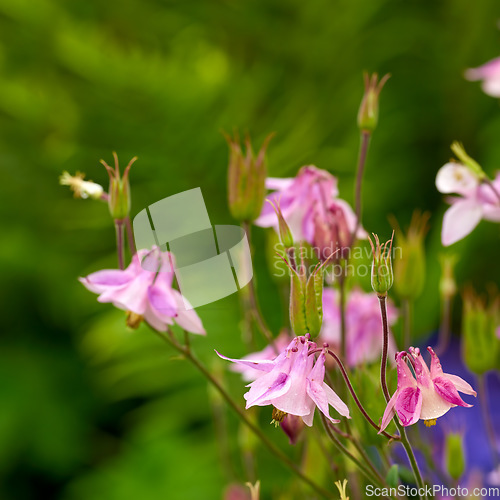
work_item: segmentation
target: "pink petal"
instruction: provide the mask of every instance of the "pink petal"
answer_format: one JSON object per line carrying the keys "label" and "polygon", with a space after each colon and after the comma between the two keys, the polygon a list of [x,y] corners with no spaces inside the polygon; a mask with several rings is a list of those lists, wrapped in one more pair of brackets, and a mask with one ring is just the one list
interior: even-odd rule
{"label": "pink petal", "polygon": [[325,383],[323,383],[323,389],[326,394],[329,404],[341,415],[345,417],[350,418],[349,408],[347,406],[333,390]]}
{"label": "pink petal", "polygon": [[388,403],[383,415],[381,424],[379,434],[386,429],[386,428],[394,416],[395,412],[394,407],[396,402],[397,396],[398,398],[400,392],[396,391],[391,398]]}
{"label": "pink petal", "polygon": [[438,357],[430,345],[427,349],[431,355],[430,375],[432,379],[439,376],[443,375],[443,372],[442,367],[440,361]]}
{"label": "pink petal", "polygon": [[254,405],[265,406],[272,403],[272,399],[277,398],[285,393],[290,389],[291,383],[291,379],[286,373],[282,372],[278,374],[271,372],[250,383],[250,389],[244,396],[247,402],[246,405],[246,409]]}
{"label": "pink petal", "polygon": [[126,271],[118,270],[102,270],[93,273],[83,278],[79,278],[80,281],[86,288],[95,293],[102,293],[109,288],[114,288],[123,286],[130,282],[133,279],[134,275]]}
{"label": "pink petal", "polygon": [[272,360],[254,360],[236,359],[227,357],[221,354],[215,350],[216,354],[221,358],[238,364],[240,365],[267,372],[271,371],[275,365],[275,362]]}
{"label": "pink petal", "polygon": [[469,200],[465,199],[457,202],[446,211],[443,218],[442,233],[442,245],[448,246],[460,240],[470,233],[477,225],[480,221],[483,213],[482,206],[474,200]]}
{"label": "pink petal", "polygon": [[395,410],[403,426],[408,426],[416,423],[419,419],[422,406],[422,393],[420,389],[411,387],[407,387],[402,390],[396,392],[399,392],[395,402]]}
{"label": "pink petal", "polygon": [[470,384],[460,377],[455,375],[449,374],[443,374],[443,377],[451,382],[459,392],[470,395],[477,396],[477,394]]}
{"label": "pink petal", "polygon": [[443,377],[437,377],[433,381],[436,392],[446,401],[454,405],[466,407],[471,407],[472,405],[468,404],[463,401],[453,383],[449,380]]}
{"label": "pink petal", "polygon": [[334,419],[330,416],[329,411],[328,399],[322,385],[315,381],[307,380],[307,392],[310,397],[322,413],[333,423],[337,423],[340,421]]}

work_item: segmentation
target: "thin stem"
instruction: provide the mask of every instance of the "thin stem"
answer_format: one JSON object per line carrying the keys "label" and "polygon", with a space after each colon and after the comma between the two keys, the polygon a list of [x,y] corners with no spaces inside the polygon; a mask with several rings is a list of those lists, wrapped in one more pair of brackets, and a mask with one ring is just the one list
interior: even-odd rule
{"label": "thin stem", "polygon": [[495,431],[488,409],[488,400],[487,391],[486,374],[478,375],[478,388],[479,398],[482,415],[490,444],[491,448],[493,461],[495,470],[498,467],[500,462],[499,457],[499,452],[497,446]]}
{"label": "thin stem", "polygon": [[113,222],[115,223],[116,237],[116,241],[118,260],[119,269],[122,270],[124,269],[124,223],[123,219],[117,219]]}
{"label": "thin stem", "polygon": [[130,218],[128,215],[125,220],[126,229],[129,249],[131,254],[133,255],[137,252],[134,239]]}
{"label": "thin stem", "polygon": [[346,331],[346,299],[345,282],[345,278],[342,271],[342,274],[339,279],[340,306],[341,340],[341,356],[343,360],[347,360],[347,354]]}
{"label": "thin stem", "polygon": [[362,183],[364,170],[371,137],[371,133],[367,131],[362,131],[361,136],[356,178],[355,197],[355,209],[356,223],[351,237],[350,248],[354,242],[358,230],[360,226],[361,218],[362,205],[361,201],[362,197]]}
{"label": "thin stem", "polygon": [[411,327],[412,309],[412,305],[409,299],[403,299],[402,302],[403,324],[403,341],[402,350],[406,349],[410,346],[411,340]]}
{"label": "thin stem", "polygon": [[436,354],[440,355],[445,352],[449,344],[450,338],[451,312],[451,306],[452,302],[451,297],[447,296],[442,299],[442,307],[441,320],[438,337],[439,337],[438,345],[436,349]]}
{"label": "thin stem", "polygon": [[[249,300],[249,304],[256,324],[268,343],[272,346],[276,354],[280,354],[274,342],[273,336],[263,317],[257,300],[257,296],[255,288],[255,281],[253,277],[248,286]],[[251,225],[247,222],[243,222],[243,228],[246,233],[249,246],[252,250],[251,237]]]}
{"label": "thin stem", "polygon": [[[373,427],[378,431],[380,431],[380,427],[373,421],[364,408],[357,395],[354,389],[344,366],[342,362],[338,356],[332,351],[328,349],[328,353],[334,358],[338,365],[342,375],[351,395],[355,402],[358,408],[362,414],[372,427]],[[392,435],[384,431],[383,430],[381,434],[390,439],[399,440],[399,436]]]}
{"label": "thin stem", "polygon": [[303,481],[313,488],[316,492],[329,499],[335,499],[334,495],[326,490],[304,474],[296,464],[271,441],[265,435],[254,423],[249,420],[243,411],[234,401],[218,381],[193,354],[178,343],[172,333],[167,334],[153,329],[156,334],[182,354],[198,369],[220,394],[243,422],[248,426],[271,452],[288,467]]}
{"label": "thin stem", "polygon": [[[419,498],[427,500],[427,496],[425,492],[425,485],[422,478],[415,456],[413,450],[409,441],[406,434],[406,430],[398,420],[397,417],[393,419],[400,433],[401,437],[401,442],[406,452],[419,490]],[[424,492],[422,496],[420,492]]]}
{"label": "thin stem", "polygon": [[323,414],[321,414],[321,418],[326,432],[333,444],[353,462],[354,462],[363,474],[371,481],[375,483],[380,486],[383,486],[383,482],[378,479],[378,477],[374,476],[372,472],[346,448],[332,432],[329,422]]}
{"label": "thin stem", "polygon": [[388,341],[389,335],[387,315],[386,302],[386,296],[378,295],[382,319],[383,327],[383,341],[381,363],[380,376],[380,380],[383,393],[387,403],[388,403],[390,399],[390,395],[388,390],[386,376],[386,371],[388,355]]}

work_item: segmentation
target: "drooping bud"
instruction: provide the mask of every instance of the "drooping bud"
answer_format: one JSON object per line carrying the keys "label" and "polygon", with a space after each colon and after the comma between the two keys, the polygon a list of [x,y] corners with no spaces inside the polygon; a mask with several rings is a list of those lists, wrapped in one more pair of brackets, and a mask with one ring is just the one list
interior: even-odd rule
{"label": "drooping bud", "polygon": [[395,287],[396,292],[401,298],[409,300],[415,300],[422,292],[425,280],[425,273],[426,265],[424,243],[424,237],[428,230],[429,213],[422,213],[415,211],[412,217],[408,231],[405,235],[400,228],[395,218],[393,218],[392,223],[396,233],[398,253],[396,252],[394,263]]}
{"label": "drooping bud", "polygon": [[487,177],[484,171],[480,165],[466,153],[463,145],[457,141],[456,141],[451,144],[451,149],[463,165],[467,167],[479,180],[483,180]]}
{"label": "drooping bud", "polygon": [[484,374],[486,372],[498,368],[498,359],[500,343],[497,337],[497,330],[500,324],[500,296],[496,293],[491,293],[489,302],[483,297],[478,296],[472,288],[467,288],[463,295],[463,321],[462,325],[463,331],[462,348],[463,358],[466,365],[470,371],[478,375]]}
{"label": "drooping bud", "polygon": [[227,134],[226,139],[228,143],[230,151],[228,173],[228,196],[229,208],[232,215],[236,220],[241,221],[250,222],[256,219],[260,214],[264,200],[265,194],[266,164],[265,156],[268,144],[273,136],[273,133],[267,136],[257,156],[254,155],[249,136],[245,140],[246,154],[242,150],[237,133],[233,139]]}
{"label": "drooping bud", "polygon": [[290,445],[295,445],[297,442],[305,426],[302,418],[288,413],[281,423],[280,426],[285,433],[288,436]]}
{"label": "drooping bud", "polygon": [[378,83],[378,75],[375,73],[370,76],[366,73],[363,74],[364,80],[365,90],[358,114],[358,126],[361,132],[370,133],[374,131],[378,123],[379,105],[379,95],[383,87],[389,78],[390,74],[386,74]]}
{"label": "drooping bud", "polygon": [[65,170],[59,178],[59,184],[69,186],[73,192],[75,198],[80,198],[85,199],[90,198],[95,199],[99,199],[103,197],[104,191],[102,186],[90,180],[84,180],[85,174],[78,172],[73,177]]}
{"label": "drooping bud", "polygon": [[293,330],[296,336],[302,336],[308,333],[312,336],[318,335],[321,329],[323,316],[322,304],[323,284],[323,271],[325,266],[330,260],[324,262],[316,265],[308,278],[303,263],[296,271],[287,261],[291,274],[290,299],[290,322]]}
{"label": "drooping bud", "polygon": [[276,214],[278,219],[279,235],[280,241],[286,251],[294,246],[294,242],[292,234],[290,229],[281,211],[279,199],[275,205],[271,200],[267,199],[266,201],[271,204]]}
{"label": "drooping bud", "polygon": [[451,478],[458,481],[462,476],[465,470],[465,454],[463,444],[464,437],[458,433],[451,433],[451,432],[446,435],[445,442],[445,459],[446,469]]}
{"label": "drooping bud", "polygon": [[369,237],[369,241],[371,246],[373,257],[371,276],[371,284],[374,291],[380,296],[386,296],[389,289],[392,287],[394,279],[392,264],[392,258],[391,256],[394,231],[391,238],[384,244],[380,244],[378,236],[373,233],[375,245]]}
{"label": "drooping bud", "polygon": [[107,170],[110,180],[108,204],[111,216],[115,220],[121,220],[126,218],[129,214],[131,206],[131,202],[129,178],[129,172],[132,165],[137,159],[137,157],[132,158],[124,171],[123,176],[120,174],[118,158],[116,152],[113,152],[114,162],[114,168],[111,168],[102,158],[100,161]]}

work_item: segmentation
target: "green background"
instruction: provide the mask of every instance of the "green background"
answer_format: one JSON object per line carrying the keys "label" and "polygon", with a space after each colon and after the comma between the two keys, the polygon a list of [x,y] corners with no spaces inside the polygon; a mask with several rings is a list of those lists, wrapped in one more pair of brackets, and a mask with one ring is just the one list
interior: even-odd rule
{"label": "green background", "polygon": [[[436,170],[450,158],[449,143],[459,139],[491,175],[500,163],[500,114],[497,101],[483,94],[477,84],[464,81],[463,71],[497,56],[500,37],[497,25],[500,9],[497,1],[310,0],[192,1],[0,0],[0,209],[2,224],[1,264],[0,415],[0,498],[7,500],[39,498],[129,500],[220,498],[231,477],[220,463],[212,416],[219,404],[191,366],[179,360],[146,329],[126,330],[122,312],[102,304],[77,281],[77,277],[115,265],[114,230],[104,203],[76,200],[57,181],[62,170],[85,172],[89,178],[106,186],[107,176],[98,159],[110,160],[115,149],[124,165],[134,154],[140,158],[131,170],[133,215],[152,202],[186,189],[201,186],[213,224],[232,223],[226,205],[227,147],[220,130],[249,131],[257,147],[269,132],[277,132],[268,151],[269,171],[272,176],[293,176],[304,163],[327,169],[339,178],[340,196],[352,203],[358,144],[356,116],[363,89],[362,70],[393,74],[381,96],[380,120],[368,158],[363,195],[363,226],[385,237],[391,233],[387,217],[392,212],[405,227],[415,207],[433,211],[428,239],[428,277],[424,295],[417,305],[416,332],[423,337],[438,326],[438,289],[441,218],[446,206],[434,185]],[[233,357],[244,354],[236,296],[199,309],[209,335],[192,339],[201,359],[222,372],[227,367],[215,359],[213,347]],[[451,249],[462,254],[457,270],[460,285],[471,281],[479,288],[499,278],[497,226],[483,222],[473,235]],[[284,314],[268,273],[264,255],[265,231],[256,228],[254,264],[265,315],[276,333]],[[261,449],[259,473],[266,495],[289,475]],[[235,444],[240,429],[232,413],[226,415],[236,475],[242,470]],[[238,376],[224,377],[240,402],[243,388]],[[265,429],[279,445],[287,446],[284,435]]]}

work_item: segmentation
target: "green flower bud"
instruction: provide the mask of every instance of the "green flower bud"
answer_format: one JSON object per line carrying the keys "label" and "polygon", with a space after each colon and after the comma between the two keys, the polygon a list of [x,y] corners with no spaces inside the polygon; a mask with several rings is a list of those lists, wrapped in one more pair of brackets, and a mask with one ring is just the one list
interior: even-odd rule
{"label": "green flower bud", "polygon": [[378,236],[373,233],[375,244],[375,246],[370,237],[369,240],[371,246],[373,257],[371,276],[371,284],[374,291],[380,296],[386,296],[389,289],[392,287],[394,279],[391,255],[394,231],[391,239],[381,246]]}
{"label": "green flower bud", "polygon": [[406,235],[401,230],[395,218],[392,221],[395,228],[399,252],[396,253],[394,262],[395,288],[396,292],[402,299],[415,300],[422,292],[425,280],[425,273],[426,263],[424,245],[424,238],[428,228],[427,222],[431,214],[415,211]]}
{"label": "green flower bud", "polygon": [[290,322],[295,335],[300,336],[308,333],[313,337],[319,334],[321,329],[323,316],[322,305],[323,281],[323,272],[324,266],[329,262],[328,260],[321,264],[317,264],[309,277],[307,277],[304,264],[300,266],[297,271],[289,265],[291,272],[290,303]]}
{"label": "green flower bud", "polygon": [[359,109],[357,121],[358,121],[358,126],[361,131],[370,133],[374,131],[378,122],[379,100],[379,95],[383,87],[390,76],[389,74],[385,75],[378,83],[378,76],[375,72],[371,77],[367,73],[364,73],[365,92]]}
{"label": "green flower bud", "polygon": [[110,180],[108,204],[110,213],[114,220],[121,220],[125,218],[130,214],[131,202],[129,178],[129,172],[132,165],[137,159],[137,157],[132,158],[124,171],[123,176],[120,175],[118,159],[116,152],[113,152],[115,167],[113,170],[102,158],[100,161],[107,170]]}
{"label": "green flower bud", "polygon": [[469,170],[481,180],[488,178],[480,165],[473,159],[467,154],[462,144],[456,141],[451,144],[451,149],[463,165],[469,168]]}
{"label": "green flower bud", "polygon": [[265,194],[266,165],[265,158],[266,150],[269,142],[272,138],[273,134],[267,136],[257,156],[254,155],[249,137],[245,140],[246,153],[244,154],[241,148],[238,136],[236,133],[234,139],[227,135],[226,136],[230,151],[228,174],[228,196],[229,208],[232,215],[236,220],[241,221],[250,222],[256,219],[260,214],[264,200]]}
{"label": "green flower bud", "polygon": [[458,480],[461,478],[465,470],[465,455],[463,445],[463,436],[456,433],[450,433],[446,435],[445,442],[445,455],[446,469],[451,478]]}
{"label": "green flower bud", "polygon": [[480,375],[490,370],[498,368],[499,345],[500,343],[496,334],[497,329],[500,324],[500,297],[496,294],[491,297],[489,303],[483,298],[475,294],[471,287],[464,292],[463,299],[463,336],[462,349],[464,361],[469,370],[475,374]]}
{"label": "green flower bud", "polygon": [[285,249],[289,249],[293,247],[294,243],[293,236],[289,227],[287,223],[282,214],[279,201],[279,199],[275,205],[271,200],[268,199],[267,202],[271,204],[277,216],[278,220],[279,233],[280,241]]}

